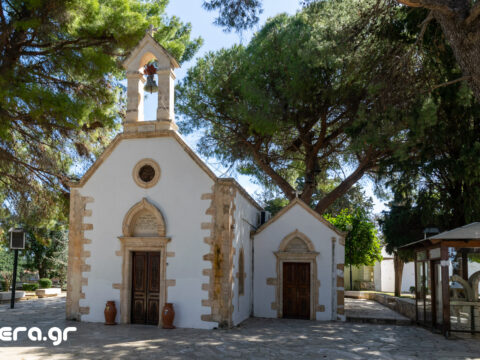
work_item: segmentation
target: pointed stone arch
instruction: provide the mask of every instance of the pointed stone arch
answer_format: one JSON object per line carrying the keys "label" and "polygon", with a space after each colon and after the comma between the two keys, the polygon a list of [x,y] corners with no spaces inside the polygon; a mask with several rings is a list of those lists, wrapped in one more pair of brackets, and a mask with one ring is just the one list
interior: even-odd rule
{"label": "pointed stone arch", "polygon": [[122,226],[123,237],[135,237],[139,236],[144,237],[166,237],[166,231],[165,222],[162,214],[158,208],[151,203],[144,197],[140,202],[131,207],[125,216]]}
{"label": "pointed stone arch", "polygon": [[161,67],[166,69],[173,68],[179,68],[180,66],[174,57],[149,34],[147,33],[137,46],[132,50],[123,63],[124,68],[128,71],[133,72],[141,71],[142,67],[151,60],[156,59]]}
{"label": "pointed stone arch", "polygon": [[311,252],[315,252],[314,246],[311,240],[304,234],[297,229],[285,237],[280,244],[279,249],[280,252],[301,252],[306,253]]}

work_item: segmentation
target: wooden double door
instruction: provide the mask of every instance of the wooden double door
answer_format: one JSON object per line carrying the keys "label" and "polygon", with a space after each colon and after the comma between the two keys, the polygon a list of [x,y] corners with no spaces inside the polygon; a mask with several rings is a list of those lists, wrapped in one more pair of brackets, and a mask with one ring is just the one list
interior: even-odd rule
{"label": "wooden double door", "polygon": [[310,319],[310,263],[284,262],[283,265],[283,318]]}
{"label": "wooden double door", "polygon": [[158,325],[159,320],[160,292],[160,252],[133,252],[132,266],[131,323],[142,324]]}

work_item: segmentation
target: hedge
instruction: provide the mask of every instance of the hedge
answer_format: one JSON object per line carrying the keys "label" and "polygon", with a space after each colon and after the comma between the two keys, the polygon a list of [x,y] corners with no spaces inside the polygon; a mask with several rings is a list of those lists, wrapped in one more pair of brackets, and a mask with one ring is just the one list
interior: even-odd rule
{"label": "hedge", "polygon": [[23,290],[28,291],[34,291],[38,289],[39,285],[35,283],[24,283],[22,286]]}
{"label": "hedge", "polygon": [[50,279],[46,278],[43,278],[38,281],[38,282],[41,289],[51,288],[52,286],[52,281]]}

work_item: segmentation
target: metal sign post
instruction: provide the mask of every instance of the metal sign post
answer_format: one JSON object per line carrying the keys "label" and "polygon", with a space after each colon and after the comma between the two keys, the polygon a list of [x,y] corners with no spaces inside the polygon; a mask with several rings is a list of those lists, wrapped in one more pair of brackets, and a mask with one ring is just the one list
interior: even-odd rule
{"label": "metal sign post", "polygon": [[10,306],[13,310],[15,301],[15,295],[16,281],[18,261],[18,249],[25,249],[25,234],[23,229],[19,228],[12,228],[9,230],[10,236],[10,249],[14,249],[14,261],[13,276],[12,283],[11,302]]}
{"label": "metal sign post", "polygon": [[11,302],[10,306],[12,310],[14,307],[15,298],[16,280],[17,273],[18,257],[18,249],[15,249],[14,252],[14,261],[13,276],[12,283]]}

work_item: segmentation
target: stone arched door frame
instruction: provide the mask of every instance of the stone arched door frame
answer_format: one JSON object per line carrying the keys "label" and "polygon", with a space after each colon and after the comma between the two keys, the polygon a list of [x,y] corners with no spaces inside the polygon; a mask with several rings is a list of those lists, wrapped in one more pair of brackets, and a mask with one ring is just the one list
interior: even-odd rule
{"label": "stone arched door frame", "polygon": [[[123,236],[118,237],[121,244],[121,250],[116,254],[122,257],[122,284],[114,284],[114,287],[120,289],[120,322],[124,324],[131,322],[131,300],[132,278],[132,252],[160,252],[160,282],[159,305],[159,326],[162,326],[161,312],[167,300],[167,286],[176,284],[174,280],[166,280],[166,262],[167,254],[167,245],[171,239],[165,236],[166,230],[164,219],[162,214],[159,209],[145,198],[136,204],[129,210],[125,216],[122,227]],[[136,217],[139,213],[147,211],[154,216],[157,221],[157,232],[156,236],[134,236],[133,230],[136,224]]]}
{"label": "stone arched door frame", "polygon": [[[319,283],[318,278],[317,263],[316,259],[319,253],[315,251],[312,241],[304,234],[297,229],[285,237],[282,241],[278,251],[274,252],[277,260],[276,269],[277,278],[276,281],[276,303],[274,303],[274,307],[277,311],[277,318],[283,318],[283,264],[286,262],[291,262],[310,263],[310,320],[316,320],[316,312],[319,307],[318,303]],[[302,240],[308,249],[304,252],[294,252],[288,251],[288,246],[292,240],[297,239],[297,238]]]}

